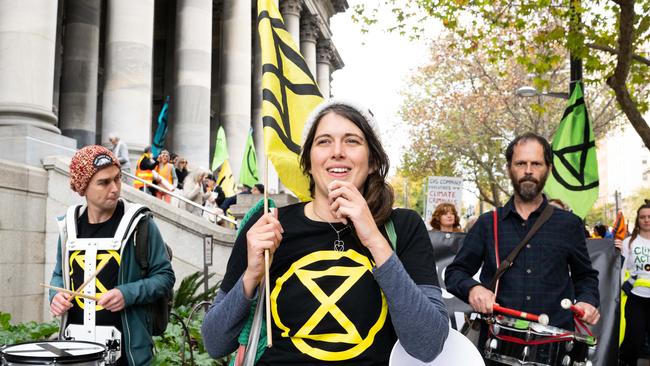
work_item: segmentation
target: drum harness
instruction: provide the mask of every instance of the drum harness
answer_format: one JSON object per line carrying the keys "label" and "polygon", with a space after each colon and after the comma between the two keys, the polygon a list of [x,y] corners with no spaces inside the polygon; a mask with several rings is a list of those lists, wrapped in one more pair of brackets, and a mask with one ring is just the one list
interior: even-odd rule
{"label": "drum harness", "polygon": [[[112,250],[119,251],[121,259],[127,241],[135,230],[139,221],[144,217],[147,210],[145,206],[137,204],[129,204],[125,203],[125,211],[113,238],[77,238],[76,219],[86,206],[84,205],[72,206],[68,208],[65,219],[57,220],[61,241],[62,270],[65,288],[70,289],[71,285],[69,261],[71,252],[78,251],[84,251],[85,259],[96,258],[98,250]],[[59,333],[59,339],[72,339],[99,343],[108,347],[107,361],[114,362],[120,357],[121,341],[121,332],[113,326],[99,326],[95,324],[96,310],[96,304],[94,300],[84,299],[83,324],[67,324],[67,313],[62,318]],[[84,278],[89,278],[96,270],[96,260],[84,260]],[[96,286],[90,285],[83,289],[84,294],[95,297],[96,293]]]}

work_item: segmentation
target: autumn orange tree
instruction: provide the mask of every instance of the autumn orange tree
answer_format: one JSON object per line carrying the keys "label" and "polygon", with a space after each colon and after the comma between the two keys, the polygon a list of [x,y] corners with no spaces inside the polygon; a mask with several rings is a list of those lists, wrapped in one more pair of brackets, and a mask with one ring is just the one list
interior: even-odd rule
{"label": "autumn orange tree", "polygon": [[606,84],[616,97],[617,104],[646,146],[650,148],[650,128],[642,115],[648,110],[649,72],[650,0],[525,0],[521,1],[503,0],[379,0],[370,9],[362,5],[354,5],[354,17],[366,30],[376,24],[377,7],[389,7],[395,16],[395,24],[389,29],[416,37],[431,36],[421,20],[438,19],[446,29],[458,37],[458,45],[467,55],[482,50],[489,62],[497,64],[514,60],[528,72],[539,76],[533,82],[538,89],[548,89],[551,85],[544,75],[561,64],[567,64],[568,53],[583,60],[586,81],[599,81]]}
{"label": "autumn orange tree", "polygon": [[[400,174],[417,180],[429,175],[449,175],[460,176],[476,184],[478,198],[495,206],[503,204],[503,199],[509,195],[510,183],[504,169],[505,164],[504,151],[507,144],[515,135],[532,130],[550,139],[559,123],[567,101],[550,98],[523,98],[515,95],[514,90],[531,79],[526,68],[512,59],[497,63],[490,62],[491,54],[481,49],[468,53],[458,45],[457,36],[449,35],[432,42],[429,62],[414,73],[404,89],[401,116],[408,126],[411,142],[403,156]],[[602,136],[614,123],[618,112],[613,106],[613,97],[602,84],[592,83],[588,97],[589,109],[596,136]],[[565,69],[559,65],[536,77],[552,87],[568,84],[568,75]]]}

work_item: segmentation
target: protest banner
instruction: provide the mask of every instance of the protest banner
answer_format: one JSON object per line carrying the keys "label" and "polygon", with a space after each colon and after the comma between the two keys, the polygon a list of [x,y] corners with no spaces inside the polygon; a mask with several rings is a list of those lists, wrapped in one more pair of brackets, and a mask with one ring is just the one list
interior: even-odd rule
{"label": "protest banner", "polygon": [[426,223],[429,221],[437,205],[441,203],[453,203],[456,207],[457,211],[460,212],[462,201],[461,203],[462,187],[462,178],[455,177],[433,176],[427,177],[426,188],[426,193],[424,219]]}

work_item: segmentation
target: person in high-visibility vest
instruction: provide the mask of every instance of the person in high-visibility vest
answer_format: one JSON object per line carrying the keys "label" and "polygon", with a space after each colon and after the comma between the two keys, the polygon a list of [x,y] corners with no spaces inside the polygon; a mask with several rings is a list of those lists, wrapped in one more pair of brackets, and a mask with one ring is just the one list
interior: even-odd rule
{"label": "person in high-visibility vest", "polygon": [[[157,168],[158,162],[156,159],[152,159],[151,146],[144,147],[143,153],[139,159],[137,163],[135,173],[136,177],[140,178],[148,182],[153,182],[153,169]],[[141,190],[148,193],[152,193],[151,192],[148,187],[146,187],[144,183],[138,180],[134,180],[133,186],[137,189]]]}
{"label": "person in high-visibility vest", "polygon": [[[161,180],[165,179],[168,184],[165,184],[159,181],[158,184],[170,187],[172,191],[177,185],[178,183],[178,178],[177,178],[174,165],[170,161],[170,153],[166,150],[162,150],[158,158],[159,165],[153,170],[158,173],[160,181]],[[157,191],[155,196],[169,203],[171,200],[171,196],[161,191]]]}
{"label": "person in high-visibility vest", "polygon": [[621,329],[622,341],[619,354],[620,365],[636,365],[644,346],[646,333],[650,328],[650,199],[638,208],[634,229],[631,236],[622,241],[618,238],[615,242],[625,260],[623,266],[624,277],[622,286],[621,301],[622,312],[621,321]]}

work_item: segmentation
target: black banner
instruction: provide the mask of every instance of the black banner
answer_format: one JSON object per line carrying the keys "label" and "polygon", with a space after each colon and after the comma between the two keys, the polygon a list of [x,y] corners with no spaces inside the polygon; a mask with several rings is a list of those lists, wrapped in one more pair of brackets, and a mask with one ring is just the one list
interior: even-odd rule
{"label": "black banner", "polygon": [[621,264],[620,253],[614,247],[613,239],[587,239],[587,246],[593,267],[600,272],[598,276],[599,282],[600,304],[599,310],[601,315],[600,320],[591,330],[598,339],[598,344],[595,355],[592,360],[594,365],[617,365],[618,361],[618,351],[620,316],[620,278]]}
{"label": "black banner", "polygon": [[[596,353],[591,359],[594,366],[616,365],[618,356],[618,344],[620,317],[620,272],[621,268],[620,253],[615,250],[612,239],[588,239],[587,245],[593,268],[597,269],[599,273],[600,310],[601,316],[599,323],[591,329],[593,333],[598,339],[598,345],[596,349]],[[439,282],[443,291],[443,299],[448,310],[452,327],[457,330],[463,327],[465,314],[472,312],[470,306],[446,291],[444,283],[444,276],[446,268],[453,260],[465,237],[465,233],[447,233],[432,231],[429,235],[434,251]],[[473,277],[478,280],[479,272]]]}

